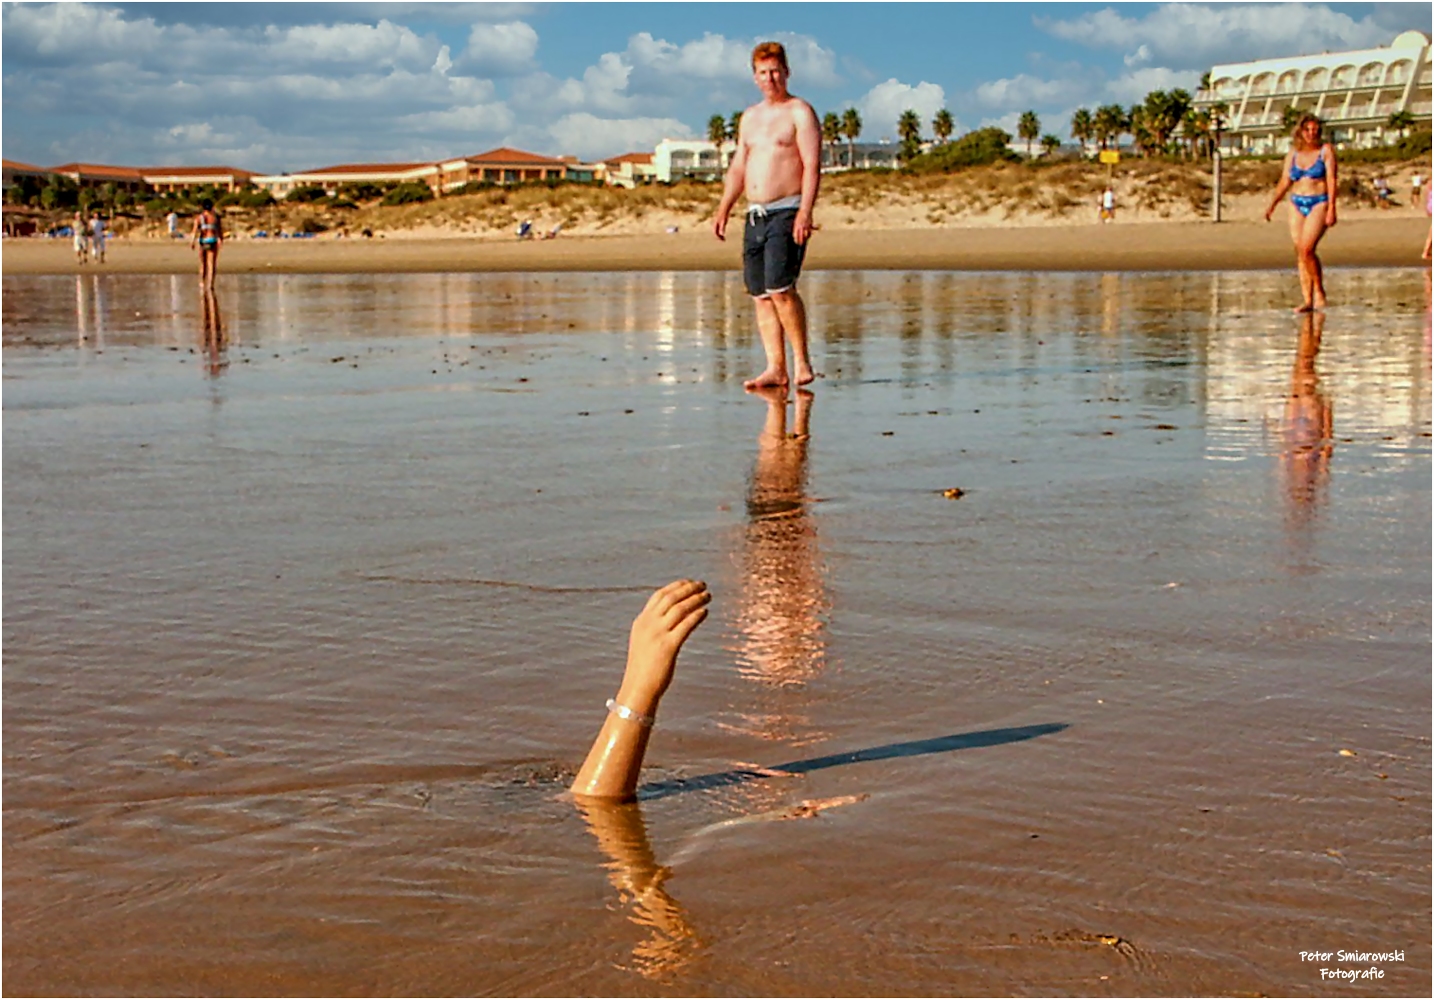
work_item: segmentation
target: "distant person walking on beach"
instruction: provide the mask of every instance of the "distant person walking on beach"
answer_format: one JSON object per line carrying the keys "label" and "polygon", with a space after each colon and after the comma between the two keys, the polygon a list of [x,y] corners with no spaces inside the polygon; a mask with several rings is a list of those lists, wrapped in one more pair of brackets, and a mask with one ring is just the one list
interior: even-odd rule
{"label": "distant person walking on beach", "polygon": [[796,286],[807,243],[814,230],[812,218],[819,187],[821,138],[819,122],[811,105],[786,90],[790,72],[784,48],[777,42],[763,42],[754,48],[751,61],[755,82],[764,98],[741,115],[736,152],[727,171],[724,192],[712,225],[717,239],[725,240],[728,215],[743,192],[748,204],[743,244],[744,277],[747,290],[753,298],[766,359],[765,371],[744,383],[748,389],[789,384],[785,343],[791,343],[795,381],[799,386],[815,379],[808,351],[805,308]]}
{"label": "distant person walking on beach", "polygon": [[172,210],[166,216],[166,222],[168,234],[171,239],[176,238],[180,235],[178,231],[178,216],[176,212]]}
{"label": "distant person walking on beach", "polygon": [[1290,191],[1289,225],[1291,237],[1295,245],[1302,300],[1294,312],[1307,312],[1326,308],[1327,298],[1323,284],[1322,265],[1315,251],[1327,228],[1336,225],[1337,164],[1333,147],[1321,140],[1322,123],[1315,115],[1302,116],[1292,135],[1291,150],[1284,159],[1280,181],[1263,216],[1268,222],[1286,192]]}
{"label": "distant person walking on beach", "polygon": [[75,250],[77,263],[82,265],[88,262],[88,236],[85,221],[81,212],[76,211],[71,224],[74,250]]}
{"label": "distant person walking on beach", "polygon": [[1115,199],[1112,187],[1107,186],[1101,196],[1099,216],[1102,223],[1112,222],[1115,217]]}
{"label": "distant person walking on beach", "polygon": [[190,242],[191,250],[197,245],[199,249],[199,267],[201,284],[208,288],[213,288],[217,266],[217,257],[223,241],[222,223],[214,210],[212,201],[206,199],[201,202],[201,211],[196,219]]}
{"label": "distant person walking on beach", "polygon": [[101,264],[105,263],[105,249],[107,237],[105,221],[97,210],[92,215],[90,220],[91,246],[97,262]]}

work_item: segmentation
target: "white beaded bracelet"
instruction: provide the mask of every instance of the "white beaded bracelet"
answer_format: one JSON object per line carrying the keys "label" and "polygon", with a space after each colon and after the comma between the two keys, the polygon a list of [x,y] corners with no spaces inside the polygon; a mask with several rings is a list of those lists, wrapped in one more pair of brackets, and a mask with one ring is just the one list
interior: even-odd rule
{"label": "white beaded bracelet", "polygon": [[655,717],[641,714],[619,703],[615,699],[609,698],[606,703],[607,710],[625,720],[634,722],[650,728],[655,724]]}

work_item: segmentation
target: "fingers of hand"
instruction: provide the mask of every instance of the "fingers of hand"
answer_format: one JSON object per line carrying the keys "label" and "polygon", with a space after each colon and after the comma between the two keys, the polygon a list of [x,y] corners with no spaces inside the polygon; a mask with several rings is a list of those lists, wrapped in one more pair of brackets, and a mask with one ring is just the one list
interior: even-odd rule
{"label": "fingers of hand", "polygon": [[705,606],[711,601],[711,594],[705,589],[705,585],[699,583],[694,586],[699,588],[671,606],[664,616],[664,623],[670,628],[679,628],[687,618],[700,611],[705,615]]}
{"label": "fingers of hand", "polygon": [[708,611],[707,607],[702,607],[695,612],[679,622],[673,630],[674,636],[679,644],[683,643],[693,630],[707,617]]}

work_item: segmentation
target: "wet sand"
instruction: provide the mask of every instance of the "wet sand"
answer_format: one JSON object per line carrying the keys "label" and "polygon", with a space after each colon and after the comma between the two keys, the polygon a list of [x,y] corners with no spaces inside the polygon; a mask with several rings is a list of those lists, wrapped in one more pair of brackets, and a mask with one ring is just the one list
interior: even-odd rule
{"label": "wet sand", "polygon": [[[871,231],[832,230],[818,233],[811,246],[807,270],[887,269],[1101,271],[1237,270],[1292,267],[1293,254],[1285,226],[1278,220],[1271,223],[1171,223]],[[382,239],[232,240],[222,250],[221,271],[229,273],[284,273],[636,271],[737,270],[741,241],[719,242],[705,231],[673,234],[562,237],[549,241],[387,238]],[[184,241],[113,241],[105,266],[77,265],[66,241],[27,239],[4,242],[3,272],[10,275],[82,273],[88,268],[124,273],[191,273],[197,266]],[[1327,266],[1417,266],[1428,224],[1424,218],[1346,219],[1322,242],[1321,255]]]}
{"label": "wet sand", "polygon": [[[740,391],[760,352],[737,276],[723,273],[283,276],[224,274],[208,308],[185,276],[13,277],[7,250],[4,307],[4,975],[11,994],[422,995],[1421,995],[1430,989],[1430,367],[1427,282],[1417,270],[1330,270],[1334,311],[1306,327],[1288,315],[1289,273],[1043,275],[868,272],[814,274],[806,281],[820,378],[804,416]],[[713,585],[713,615],[690,642],[663,710],[637,806],[580,812],[562,796],[620,675],[626,626],[650,587],[689,573]],[[1300,950],[1403,951],[1402,959],[1323,964],[1383,970],[1383,979],[1327,982]]]}

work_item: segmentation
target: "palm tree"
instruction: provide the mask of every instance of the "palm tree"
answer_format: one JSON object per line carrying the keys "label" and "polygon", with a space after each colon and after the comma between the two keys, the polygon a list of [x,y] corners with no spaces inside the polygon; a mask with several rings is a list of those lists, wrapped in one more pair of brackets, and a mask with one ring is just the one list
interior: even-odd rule
{"label": "palm tree", "polygon": [[[830,147],[835,147],[841,137],[841,124],[840,117],[834,112],[827,112],[823,117],[821,123],[821,134],[823,142]],[[836,165],[836,157],[834,154],[832,158],[833,165]]]}
{"label": "palm tree", "polygon": [[1147,117],[1148,113],[1143,105],[1133,105],[1125,119],[1126,123],[1126,130],[1131,134],[1134,145],[1142,156],[1147,156],[1156,142]]}
{"label": "palm tree", "polygon": [[1099,107],[1095,112],[1093,120],[1094,129],[1102,150],[1109,148],[1112,144],[1118,147],[1120,135],[1128,130],[1128,121],[1124,110],[1120,105],[1112,104]]}
{"label": "palm tree", "polygon": [[1296,126],[1300,119],[1305,114],[1304,110],[1293,104],[1284,109],[1281,114],[1281,121],[1282,129],[1286,131],[1291,131]]}
{"label": "palm tree", "polygon": [[943,144],[947,141],[954,130],[954,120],[948,109],[942,108],[935,115],[932,122],[934,135],[939,143]]}
{"label": "palm tree", "polygon": [[1181,132],[1186,144],[1188,157],[1193,159],[1197,151],[1197,144],[1208,153],[1211,117],[1207,111],[1191,108],[1186,111],[1181,123]]}
{"label": "palm tree", "polygon": [[727,129],[727,140],[734,143],[738,140],[740,132],[740,124],[743,114],[742,110],[738,110],[731,113],[729,117]]}
{"label": "palm tree", "polygon": [[843,136],[848,140],[848,166],[855,168],[854,154],[854,142],[861,132],[863,123],[856,107],[849,107],[844,111],[841,121],[841,128]]}
{"label": "palm tree", "polygon": [[1387,127],[1399,132],[1401,141],[1406,137],[1408,130],[1416,123],[1413,114],[1404,110],[1391,113],[1387,121]]}
{"label": "palm tree", "polygon": [[1057,136],[1053,134],[1046,134],[1041,137],[1040,141],[1043,149],[1043,154],[1048,157],[1053,156],[1058,150],[1061,144],[1061,139]]}
{"label": "palm tree", "polygon": [[1040,121],[1034,110],[1027,110],[1021,114],[1018,124],[1018,136],[1026,142],[1028,160],[1031,156],[1031,146],[1040,134]]}
{"label": "palm tree", "polygon": [[1082,152],[1084,155],[1087,142],[1095,136],[1094,120],[1089,110],[1083,107],[1077,109],[1072,116],[1070,130],[1072,137],[1080,143]]}
{"label": "palm tree", "polygon": [[916,111],[908,109],[901,114],[897,124],[897,131],[901,139],[901,157],[903,162],[908,162],[919,153],[921,121]]}
{"label": "palm tree", "polygon": [[725,172],[725,163],[722,153],[727,140],[727,124],[724,116],[719,113],[711,116],[708,123],[708,139],[717,146],[719,157],[719,163]]}

